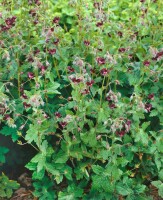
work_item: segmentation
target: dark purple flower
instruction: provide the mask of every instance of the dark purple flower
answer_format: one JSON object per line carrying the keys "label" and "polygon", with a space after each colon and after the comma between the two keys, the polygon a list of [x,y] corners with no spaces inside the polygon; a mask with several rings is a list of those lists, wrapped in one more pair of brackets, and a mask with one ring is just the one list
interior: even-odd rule
{"label": "dark purple flower", "polygon": [[91,74],[94,74],[95,72],[95,70],[91,68],[90,70]]}
{"label": "dark purple flower", "polygon": [[40,4],[41,6],[41,2],[39,0],[35,0],[35,4],[39,6]]}
{"label": "dark purple flower", "polygon": [[94,85],[94,80],[93,80],[86,82],[86,84],[87,86],[92,87],[93,83]]}
{"label": "dark purple flower", "polygon": [[117,35],[118,33],[118,36],[122,37],[123,35],[124,34],[120,31],[118,31]]}
{"label": "dark purple flower", "polygon": [[163,50],[162,52],[158,52],[156,56],[158,58],[163,56]]}
{"label": "dark purple flower", "polygon": [[106,100],[110,102],[111,100],[110,96],[108,96],[107,95]]}
{"label": "dark purple flower", "polygon": [[148,99],[154,100],[154,94],[153,93],[148,95]]}
{"label": "dark purple flower", "polygon": [[163,56],[163,50],[162,52],[158,52],[156,56],[159,57]]}
{"label": "dark purple flower", "polygon": [[48,38],[44,41],[47,43],[49,43],[50,39],[51,38]]}
{"label": "dark purple flower", "polygon": [[29,12],[29,13],[32,17],[36,16],[36,10],[35,9],[31,9]]}
{"label": "dark purple flower", "polygon": [[39,67],[41,71],[40,73],[43,75],[45,72],[47,68],[46,66],[42,65],[43,66]]}
{"label": "dark purple flower", "polygon": [[59,112],[55,112],[56,119],[57,118],[61,118],[62,117],[60,113]]}
{"label": "dark purple flower", "polygon": [[54,55],[56,53],[56,49],[50,49],[48,50],[49,54]]}
{"label": "dark purple flower", "polygon": [[122,137],[127,133],[123,130],[119,131],[117,131],[116,134],[121,137]]}
{"label": "dark purple flower", "polygon": [[34,50],[34,54],[37,55],[37,54],[41,52],[39,51],[41,50],[38,49]]}
{"label": "dark purple flower", "polygon": [[90,89],[85,89],[80,93],[84,95],[91,93],[89,91],[89,90]]}
{"label": "dark purple flower", "polygon": [[119,48],[119,52],[122,53],[123,53],[127,50],[124,48]]}
{"label": "dark purple flower", "polygon": [[27,62],[34,62],[34,59],[31,57],[30,56],[27,60],[29,61]]}
{"label": "dark purple flower", "polygon": [[134,58],[133,57],[133,54],[129,54],[128,57],[130,59]]}
{"label": "dark purple flower", "polygon": [[86,40],[84,40],[84,44],[87,46],[91,45],[90,44],[90,41]]}
{"label": "dark purple flower", "polygon": [[44,118],[48,119],[49,117],[47,113],[45,113],[43,114]]}
{"label": "dark purple flower", "polygon": [[131,121],[129,120],[127,120],[125,124],[125,127],[123,127],[127,130],[125,131],[128,132],[130,131]]}
{"label": "dark purple flower", "polygon": [[96,2],[92,5],[94,5],[94,7],[98,9],[100,5],[99,2]]}
{"label": "dark purple flower", "polygon": [[109,105],[110,109],[113,109],[117,107],[114,103],[112,103]]}
{"label": "dark purple flower", "polygon": [[5,21],[6,25],[8,25],[8,26],[12,24],[11,20],[9,19],[11,18],[7,18]]}
{"label": "dark purple flower", "polygon": [[25,102],[23,102],[23,105],[25,109],[32,107],[31,106],[31,105]]}
{"label": "dark purple flower", "polygon": [[35,24],[35,25],[39,23],[39,21],[37,19],[32,22]]}
{"label": "dark purple flower", "polygon": [[58,24],[60,20],[60,17],[54,17],[53,22],[53,23]]}
{"label": "dark purple flower", "polygon": [[22,96],[23,99],[28,99],[27,95],[23,93]]}
{"label": "dark purple flower", "polygon": [[61,128],[65,128],[67,124],[67,122],[63,122],[65,121],[61,122],[60,121],[60,125],[63,127]]}
{"label": "dark purple flower", "polygon": [[99,57],[96,59],[98,64],[101,65],[105,64],[105,58],[101,57]]}
{"label": "dark purple flower", "polygon": [[157,56],[153,57],[152,58],[153,61],[157,61]]}
{"label": "dark purple flower", "polygon": [[73,68],[70,66],[67,67],[67,68],[70,73],[71,71],[71,73],[75,71],[74,68]]}
{"label": "dark purple flower", "polygon": [[20,91],[23,95],[24,91],[24,88],[21,87],[20,90]]}
{"label": "dark purple flower", "polygon": [[79,83],[83,80],[80,78],[79,78],[74,77],[70,78],[73,83]]}
{"label": "dark purple flower", "polygon": [[7,26],[14,26],[15,25],[16,17],[17,16],[12,16],[14,17],[8,18],[6,19],[5,22]]}
{"label": "dark purple flower", "polygon": [[126,123],[127,125],[131,125],[131,120],[127,120]]}
{"label": "dark purple flower", "polygon": [[3,118],[3,120],[9,120],[10,119],[10,115],[6,114],[5,114]]}
{"label": "dark purple flower", "polygon": [[109,70],[105,68],[104,68],[100,71],[101,75],[106,76],[108,74]]}
{"label": "dark purple flower", "polygon": [[101,27],[103,25],[103,21],[99,22],[95,25],[98,27]]}
{"label": "dark purple flower", "polygon": [[138,36],[138,32],[139,33],[137,30],[135,33],[134,31],[134,35]]}
{"label": "dark purple flower", "polygon": [[75,78],[74,82],[77,83],[79,83],[83,80],[80,78]]}
{"label": "dark purple flower", "polygon": [[54,45],[58,45],[59,41],[58,37],[53,43]]}
{"label": "dark purple flower", "polygon": [[29,79],[33,79],[34,77],[34,73],[30,72],[28,72],[28,77]]}
{"label": "dark purple flower", "polygon": [[1,31],[7,31],[11,28],[8,26],[0,25],[1,29]]}
{"label": "dark purple flower", "polygon": [[150,65],[150,61],[147,60],[143,62],[144,66],[148,66],[147,67]]}
{"label": "dark purple flower", "polygon": [[107,37],[111,37],[111,34],[110,33],[106,34],[109,36]]}
{"label": "dark purple flower", "polygon": [[141,3],[144,3],[146,1],[144,0],[140,0]]}
{"label": "dark purple flower", "polygon": [[15,24],[16,18],[14,15],[13,17],[9,18],[8,17],[5,21],[6,25],[0,25],[1,29],[1,31],[7,31],[12,28]]}
{"label": "dark purple flower", "polygon": [[133,70],[133,68],[129,67],[127,71],[129,72]]}
{"label": "dark purple flower", "polygon": [[162,52],[158,52],[155,57],[152,58],[152,60],[157,61],[157,59],[163,56],[163,50]]}
{"label": "dark purple flower", "polygon": [[152,105],[147,103],[146,105],[145,103],[145,110],[147,110],[147,112],[150,112],[152,107]]}

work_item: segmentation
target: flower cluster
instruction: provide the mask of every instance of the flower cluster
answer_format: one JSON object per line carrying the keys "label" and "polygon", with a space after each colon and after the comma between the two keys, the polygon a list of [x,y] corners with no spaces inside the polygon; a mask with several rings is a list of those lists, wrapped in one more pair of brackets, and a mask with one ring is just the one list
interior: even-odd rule
{"label": "flower cluster", "polygon": [[121,117],[122,118],[117,118],[111,126],[111,131],[117,135],[121,137],[122,137],[127,133],[130,131],[131,125],[131,120],[127,119],[125,119]]}
{"label": "flower cluster", "polygon": [[4,24],[0,25],[1,29],[1,31],[7,31],[13,27],[14,25],[15,27],[16,17],[17,16],[12,16],[14,17],[7,18],[5,21],[5,26]]}
{"label": "flower cluster", "polygon": [[28,104],[29,104],[34,107],[44,106],[44,103],[42,99],[41,95],[36,94],[29,97],[31,98],[29,99]]}
{"label": "flower cluster", "polygon": [[117,107],[116,105],[118,102],[118,98],[122,97],[120,96],[122,95],[118,92],[116,95],[111,89],[106,95],[106,100],[108,101],[109,105],[110,108],[113,109]]}

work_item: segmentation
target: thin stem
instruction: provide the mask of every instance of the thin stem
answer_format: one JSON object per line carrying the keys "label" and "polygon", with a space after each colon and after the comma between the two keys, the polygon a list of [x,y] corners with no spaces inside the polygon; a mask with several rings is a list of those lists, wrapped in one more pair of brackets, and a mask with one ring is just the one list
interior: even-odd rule
{"label": "thin stem", "polygon": [[102,88],[100,100],[100,109],[102,105],[102,100],[103,94],[102,96],[103,93],[105,80],[105,76],[104,76],[102,84]]}

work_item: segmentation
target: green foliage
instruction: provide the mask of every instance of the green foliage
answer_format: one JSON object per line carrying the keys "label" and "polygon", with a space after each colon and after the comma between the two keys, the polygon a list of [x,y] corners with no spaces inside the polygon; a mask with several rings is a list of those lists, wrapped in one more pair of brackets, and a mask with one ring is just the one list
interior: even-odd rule
{"label": "green foliage", "polygon": [[40,199],[41,200],[45,200],[47,199],[52,200],[56,198],[56,197],[53,187],[53,182],[51,181],[45,176],[42,180],[38,182],[34,182],[33,186],[35,187],[35,190],[33,194],[34,195]]}
{"label": "green foliage", "polygon": [[[153,198],[148,194],[151,183],[158,188],[158,194],[162,198],[163,162],[162,99],[162,72],[163,46],[161,42],[162,36],[162,1],[146,0],[142,1],[120,0],[102,1],[84,0],[80,1],[74,0],[29,1],[21,0],[13,3],[0,0],[0,31],[1,35],[0,44],[0,118],[1,126],[0,133],[5,136],[10,136],[14,142],[21,144],[24,140],[36,150],[36,154],[26,166],[32,173],[34,190],[33,195],[43,200],[49,199],[70,200],[78,199],[111,200],[122,198],[129,200],[136,199],[144,200]],[[0,162],[5,163],[4,155],[8,150],[0,146]]]}
{"label": "green foliage", "polygon": [[5,158],[5,154],[8,153],[9,149],[5,147],[1,146],[0,147],[0,163],[5,163],[6,162]]}
{"label": "green foliage", "polygon": [[158,187],[158,192],[159,196],[163,198],[163,182],[159,181],[152,181],[152,185],[154,185],[157,189]]}
{"label": "green foliage", "polygon": [[0,196],[1,198],[5,198],[9,199],[12,195],[13,194],[13,190],[15,190],[19,188],[19,184],[15,181],[7,179],[9,178],[4,174],[2,172],[2,175],[0,177]]}
{"label": "green foliage", "polygon": [[2,130],[0,130],[0,133],[5,136],[11,136],[12,140],[15,142],[18,138],[17,129],[16,128],[12,128],[7,126],[4,126]]}

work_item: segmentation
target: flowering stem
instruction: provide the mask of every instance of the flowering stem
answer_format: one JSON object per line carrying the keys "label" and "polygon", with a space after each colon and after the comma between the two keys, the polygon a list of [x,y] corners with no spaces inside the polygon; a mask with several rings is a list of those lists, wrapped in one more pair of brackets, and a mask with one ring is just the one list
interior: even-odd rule
{"label": "flowering stem", "polygon": [[53,60],[54,62],[54,67],[56,70],[58,78],[61,79],[57,66],[56,62]]}
{"label": "flowering stem", "polygon": [[102,99],[103,95],[102,95],[104,88],[105,76],[104,76],[102,84],[102,88],[100,100],[100,109],[102,105]]}

